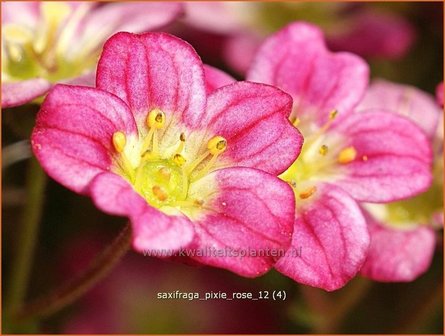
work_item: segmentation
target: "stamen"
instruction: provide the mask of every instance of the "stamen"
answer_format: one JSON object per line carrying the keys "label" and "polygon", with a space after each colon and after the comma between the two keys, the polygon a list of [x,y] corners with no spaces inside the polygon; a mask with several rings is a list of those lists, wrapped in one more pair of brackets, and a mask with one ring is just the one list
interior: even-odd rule
{"label": "stamen", "polygon": [[160,129],[164,127],[165,123],[166,117],[164,112],[158,109],[152,109],[154,110],[150,111],[146,119],[147,125],[150,129],[153,128]]}
{"label": "stamen", "polygon": [[310,197],[315,193],[317,189],[316,186],[313,186],[303,191],[299,194],[299,197],[302,199],[306,199]]}
{"label": "stamen", "polygon": [[127,142],[126,136],[123,132],[119,131],[113,133],[112,140],[113,146],[116,151],[116,152],[120,154],[119,157],[118,163],[122,170],[128,175],[131,180],[134,180],[134,170],[132,165],[130,161],[124,152],[125,147]]}
{"label": "stamen", "polygon": [[168,195],[162,187],[156,185],[152,187],[152,191],[154,196],[160,201],[165,201],[168,197]]}
{"label": "stamen", "polygon": [[186,137],[185,139],[185,135],[186,134],[182,133],[180,135],[180,142],[178,147],[176,151],[176,153],[181,153],[183,150],[185,145]]}
{"label": "stamen", "polygon": [[296,117],[294,121],[292,123],[296,128],[300,123],[301,122],[300,118]]}
{"label": "stamen", "polygon": [[113,145],[115,149],[118,153],[122,153],[125,147],[126,143],[126,137],[124,133],[119,131],[113,133],[112,139]]}
{"label": "stamen", "polygon": [[356,159],[357,153],[356,149],[352,146],[345,148],[338,154],[337,161],[341,164],[346,164],[351,162]]}
{"label": "stamen", "polygon": [[326,145],[322,145],[319,149],[319,154],[325,156],[328,152],[328,146]]}
{"label": "stamen", "polygon": [[329,115],[329,119],[333,120],[337,117],[338,113],[338,110],[335,109],[331,111]]}
{"label": "stamen", "polygon": [[216,137],[211,138],[208,143],[207,146],[208,149],[212,155],[218,155],[222,153],[226,150],[227,146],[227,141],[224,137],[218,136],[214,136]]}
{"label": "stamen", "polygon": [[182,166],[186,163],[186,159],[180,154],[175,154],[173,158],[174,162],[179,166],[181,167]]}

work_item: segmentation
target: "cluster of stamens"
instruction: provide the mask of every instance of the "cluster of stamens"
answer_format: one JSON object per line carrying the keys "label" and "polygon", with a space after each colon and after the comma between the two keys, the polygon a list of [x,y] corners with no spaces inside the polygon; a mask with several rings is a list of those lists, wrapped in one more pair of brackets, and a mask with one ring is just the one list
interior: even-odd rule
{"label": "cluster of stamens", "polygon": [[[334,174],[337,172],[331,170],[339,164],[344,165],[351,163],[357,159],[357,151],[354,146],[346,146],[339,151],[335,149],[341,146],[341,140],[337,142],[326,137],[326,132],[336,118],[338,114],[337,110],[332,110],[329,115],[329,119],[326,123],[311,134],[306,135],[303,128],[302,131],[305,136],[305,140],[302,151],[299,157],[287,171],[279,176],[292,186],[297,197],[301,200],[305,200],[316,194],[317,188],[310,181],[314,179],[314,175],[318,178],[325,174]],[[291,119],[292,124],[296,127],[302,125],[301,120],[296,116]],[[369,158],[365,155],[361,159],[366,162]]]}
{"label": "cluster of stamens", "polygon": [[[166,128],[166,116],[164,112],[158,109],[154,109],[147,114],[146,125],[148,129],[138,149],[126,151],[127,143],[127,136],[121,131],[115,132],[112,137],[112,141],[116,154],[116,163],[119,173],[127,178],[138,192],[151,204],[158,207],[169,206],[200,206],[204,202],[199,199],[191,201],[187,199],[189,184],[198,180],[207,175],[216,164],[218,157],[227,149],[227,140],[221,136],[214,136],[208,141],[206,150],[194,159],[188,160],[186,154],[186,137],[185,133],[180,133],[177,143],[172,146],[165,148],[160,146],[160,132]],[[127,153],[134,155],[134,150],[138,156],[135,160],[130,160]]]}

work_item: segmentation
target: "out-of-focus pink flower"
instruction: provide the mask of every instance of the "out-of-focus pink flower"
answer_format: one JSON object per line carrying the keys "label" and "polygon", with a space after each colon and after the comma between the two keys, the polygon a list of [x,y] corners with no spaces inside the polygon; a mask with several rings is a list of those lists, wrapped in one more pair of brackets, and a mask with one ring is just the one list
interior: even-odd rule
{"label": "out-of-focus pink flower", "polygon": [[[275,10],[272,5],[265,6],[260,3],[222,2],[190,2],[186,4],[185,22],[198,31],[211,32],[227,38],[219,42],[223,45],[223,56],[228,65],[241,74],[246,73],[257,50],[270,30],[270,25],[276,26],[280,11],[293,12],[296,17],[304,17],[307,9],[307,20],[311,21],[311,15],[325,17],[318,23],[325,24],[324,30],[328,44],[334,50],[353,52],[363,57],[376,58],[374,57],[394,59],[404,56],[412,46],[415,40],[416,36],[413,26],[401,16],[364,7],[358,7],[351,11],[344,5],[318,4],[318,9],[301,3],[277,3]],[[272,11],[277,10],[274,22],[263,21],[271,14],[264,15],[263,11]],[[284,18],[282,23],[283,27],[287,22]]]}
{"label": "out-of-focus pink flower", "polygon": [[328,40],[328,44],[332,49],[342,51],[349,51],[367,57],[392,59],[403,57],[411,47],[415,40],[415,32],[411,24],[401,17],[393,14],[376,12],[371,10],[364,10],[354,15],[347,21],[347,29],[338,29],[337,32],[331,34]]}
{"label": "out-of-focus pink flower", "polygon": [[[302,144],[301,134],[287,122],[293,102],[289,95],[269,85],[245,82],[237,82],[220,88],[207,95],[210,86],[226,83],[229,78],[211,68],[205,70],[213,84],[205,86],[203,65],[192,47],[180,39],[161,33],[134,34],[118,33],[106,42],[97,70],[97,88],[57,85],[50,91],[41,107],[32,136],[32,146],[35,154],[49,175],[73,191],[91,196],[98,207],[107,213],[129,217],[133,228],[133,248],[138,251],[169,256],[185,248],[196,253],[191,258],[201,263],[228,269],[244,276],[257,276],[269,270],[277,258],[259,250],[286,249],[290,243],[294,213],[294,196],[290,187],[274,176],[283,172],[298,157]],[[242,258],[226,253],[227,249],[241,253],[256,251]],[[218,253],[207,253],[208,248]]]}
{"label": "out-of-focus pink flower", "polygon": [[2,107],[9,107],[24,104],[46,93],[53,83],[74,81],[86,85],[94,85],[94,70],[101,47],[107,38],[118,31],[140,32],[155,29],[170,22],[182,13],[182,5],[175,3],[119,3],[99,5],[89,2],[14,2],[1,3],[2,15]]}
{"label": "out-of-focus pink flower", "polygon": [[295,250],[302,246],[302,256],[298,258],[288,255],[278,261],[276,268],[281,272],[300,282],[330,290],[341,287],[358,272],[365,259],[369,241],[366,223],[357,201],[378,202],[387,202],[409,197],[427,189],[431,182],[431,150],[427,136],[413,123],[405,118],[381,110],[375,110],[364,113],[355,113],[354,109],[364,95],[368,81],[368,65],[357,56],[347,53],[331,53],[326,48],[322,32],[314,26],[306,23],[293,23],[267,39],[261,47],[248,73],[248,80],[275,85],[292,95],[294,100],[290,121],[303,132],[305,141],[301,154],[291,167],[280,177],[292,185],[297,199],[297,207],[292,246]]}
{"label": "out-of-focus pink flower", "polygon": [[426,271],[431,263],[436,243],[434,228],[443,227],[443,140],[438,129],[442,129],[443,124],[438,122],[443,117],[443,113],[435,101],[433,96],[413,87],[389,82],[382,80],[376,80],[371,85],[364,99],[357,108],[358,112],[367,111],[375,109],[384,109],[390,113],[399,114],[413,121],[422,128],[429,138],[434,155],[434,162],[432,173],[434,179],[430,188],[425,192],[413,198],[393,203],[383,204],[363,204],[366,210],[371,237],[371,245],[367,259],[361,271],[362,274],[375,280],[388,282],[411,281],[415,279]]}

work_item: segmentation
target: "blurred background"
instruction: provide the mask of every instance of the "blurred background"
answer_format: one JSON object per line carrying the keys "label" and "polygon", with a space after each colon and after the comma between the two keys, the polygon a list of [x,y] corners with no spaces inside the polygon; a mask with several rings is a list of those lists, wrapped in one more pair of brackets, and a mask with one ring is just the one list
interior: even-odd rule
{"label": "blurred background", "polygon": [[[24,332],[55,333],[376,333],[443,333],[443,235],[438,231],[438,242],[433,262],[428,272],[413,282],[384,284],[357,277],[341,290],[331,293],[298,284],[275,271],[256,279],[242,278],[227,271],[208,267],[195,267],[143,256],[130,251],[109,275],[76,303],[47,318],[30,324]],[[241,80],[258,45],[266,36],[294,20],[314,22],[324,29],[331,49],[352,51],[362,56],[370,63],[372,76],[413,85],[432,94],[443,77],[443,4],[439,2],[357,3],[314,3],[266,2],[237,3],[219,2],[211,5],[197,2],[185,3],[185,16],[161,30],[178,35],[191,43],[205,62],[228,72]],[[26,200],[42,195],[35,204],[34,215],[40,218],[38,232],[28,234],[37,235],[27,298],[31,299],[48,292],[81,272],[93,257],[107,246],[125,224],[125,219],[107,216],[95,208],[89,199],[70,192],[50,179],[42,176],[27,176],[27,167],[32,164],[27,143],[38,107],[34,104],[2,110],[2,256],[3,294],[9,288],[11,268],[15,252],[24,242],[19,240]],[[156,298],[158,292],[175,292],[198,292],[223,291],[229,293],[286,290],[286,301],[263,300],[213,301],[162,300]],[[26,190],[26,180],[42,178],[42,190]]]}

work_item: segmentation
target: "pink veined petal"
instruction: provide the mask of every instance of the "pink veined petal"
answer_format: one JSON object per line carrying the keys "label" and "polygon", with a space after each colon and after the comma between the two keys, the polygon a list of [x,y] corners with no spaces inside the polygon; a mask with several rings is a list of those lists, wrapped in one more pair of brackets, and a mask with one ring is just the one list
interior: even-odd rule
{"label": "pink veined petal", "polygon": [[329,46],[336,50],[349,51],[364,57],[376,57],[394,59],[402,57],[407,53],[412,46],[415,40],[415,32],[413,27],[410,23],[400,16],[383,13],[374,12],[368,10],[355,15],[351,23],[349,28],[340,33],[334,34],[328,38]]}
{"label": "pink veined petal", "polygon": [[50,89],[51,85],[47,80],[40,78],[36,78],[28,80],[14,83],[2,83],[1,105],[3,108],[19,106],[30,102],[36,98],[46,93]]}
{"label": "pink veined petal", "polygon": [[141,123],[151,109],[158,108],[164,111],[168,115],[175,114],[188,126],[192,128],[199,124],[206,104],[206,97],[203,66],[199,57],[190,45],[176,37],[163,33],[149,33],[138,35],[127,33],[118,33],[109,39],[105,44],[102,55],[99,61],[97,73],[97,87],[116,95],[126,102],[130,107],[137,121]]}
{"label": "pink veined petal", "polygon": [[222,155],[229,158],[232,164],[260,169],[273,174],[278,174],[287,169],[297,157],[301,150],[303,139],[298,130],[292,126],[288,119],[291,109],[292,100],[289,95],[274,87],[262,84],[246,82],[237,82],[214,91],[208,98],[207,115],[203,124],[215,134],[225,137],[228,143],[227,151]]}
{"label": "pink veined petal", "polygon": [[341,288],[352,278],[357,274],[365,259],[369,244],[369,237],[364,217],[357,203],[345,192],[339,188],[329,184],[319,184],[313,200],[309,199],[297,209],[291,247],[283,258],[279,260],[275,266],[278,271],[298,282],[331,291]]}
{"label": "pink veined petal", "polygon": [[2,25],[7,24],[16,24],[23,25],[31,29],[35,27],[40,17],[40,3],[37,1],[30,2],[32,1],[13,1],[9,2],[1,2],[1,13]]}
{"label": "pink veined petal", "polygon": [[236,80],[228,74],[214,67],[208,65],[204,65],[204,70],[207,95],[219,88],[236,82]]}
{"label": "pink veined petal", "polygon": [[116,97],[106,92],[92,88],[62,85],[56,85],[50,92],[43,103],[37,117],[36,124],[31,137],[33,151],[42,166],[50,176],[60,183],[76,192],[85,193],[85,189],[95,175],[109,169],[111,163],[113,150],[112,145],[112,136],[114,132],[121,131],[127,134],[137,134],[135,122],[131,113],[126,105]]}
{"label": "pink veined petal", "polygon": [[412,120],[418,125],[432,138],[436,131],[438,123],[438,119],[441,112],[434,99],[434,97],[412,86],[398,84],[379,79],[372,82],[365,96],[356,109],[356,111],[365,111],[375,109],[384,109],[407,117]]}
{"label": "pink veined petal", "polygon": [[326,48],[322,32],[315,26],[310,24],[297,22],[289,25],[267,39],[259,49],[247,76],[249,80],[270,84],[278,87],[293,96],[294,100],[293,108],[296,115],[312,118],[320,124],[324,124],[329,118],[329,112],[335,109],[341,114],[346,114],[352,111],[363,95],[368,84],[369,68],[363,60],[353,54],[345,53],[331,53]]}
{"label": "pink veined petal", "polygon": [[432,182],[432,151],[430,143],[425,133],[409,119],[388,112],[378,111],[380,112],[355,113],[338,120],[331,131],[341,135],[345,138],[344,148],[351,146],[356,150],[356,159],[349,163],[342,165],[343,174],[335,183],[349,192],[356,200],[368,202],[388,202],[403,199],[417,194],[427,190]]}
{"label": "pink veined petal", "polygon": [[[196,255],[192,258],[201,263],[226,269],[247,277],[255,277],[267,272],[273,265],[279,254],[287,249],[291,239],[294,214],[294,195],[290,187],[284,182],[273,176],[258,170],[246,168],[229,168],[213,172],[198,182],[202,185],[206,185],[209,181],[216,179],[219,192],[211,199],[205,199],[206,214],[194,222],[196,233],[195,240],[188,248],[205,251],[212,248],[217,254],[206,253],[203,255]],[[230,255],[234,251],[239,255]]]}
{"label": "pink veined petal", "polygon": [[442,81],[437,87],[436,90],[436,100],[439,105],[443,107],[444,103],[444,85]]}
{"label": "pink veined petal", "polygon": [[160,256],[172,254],[179,249],[185,247],[192,241],[194,234],[193,224],[183,215],[167,215],[160,211],[150,206],[140,195],[136,193],[130,184],[121,177],[112,173],[103,173],[96,176],[90,185],[89,192],[96,206],[103,211],[109,214],[129,217],[130,219],[133,232],[132,243],[135,250],[142,253],[150,253],[155,256],[155,251]]}
{"label": "pink veined petal", "polygon": [[366,215],[371,238],[371,243],[367,258],[361,270],[361,274],[374,280],[385,282],[406,282],[413,281],[427,270],[432,261],[436,240],[434,230],[428,227],[420,226],[412,229],[400,230],[393,228],[386,227],[378,222],[369,214]]}

